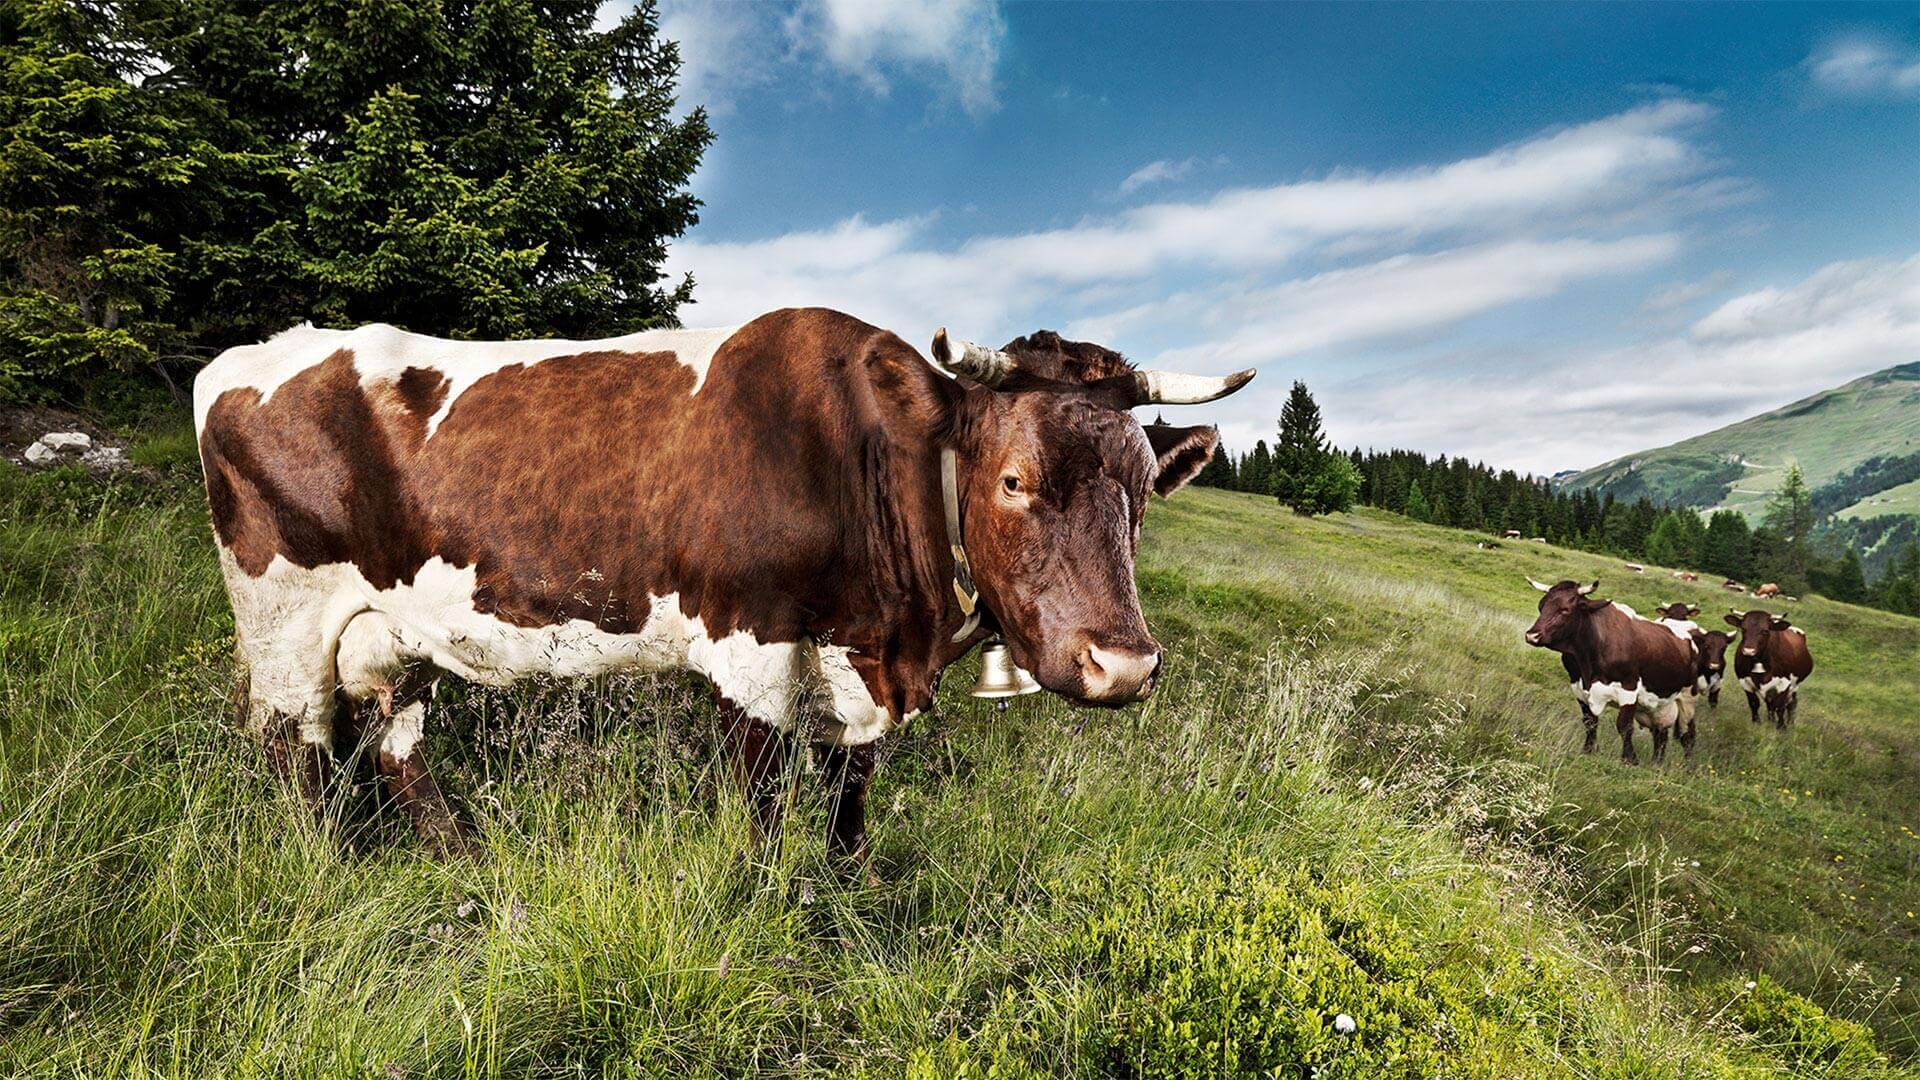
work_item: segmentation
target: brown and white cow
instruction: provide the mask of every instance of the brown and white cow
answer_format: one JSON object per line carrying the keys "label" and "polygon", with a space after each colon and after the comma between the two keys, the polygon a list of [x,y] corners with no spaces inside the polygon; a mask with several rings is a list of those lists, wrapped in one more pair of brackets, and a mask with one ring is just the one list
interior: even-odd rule
{"label": "brown and white cow", "polygon": [[[835,311],[791,308],[727,330],[658,330],[598,341],[457,342],[372,325],[345,332],[304,326],[219,356],[195,381],[196,426],[220,556],[236,618],[243,719],[302,793],[318,801],[334,766],[336,699],[381,704],[375,759],[387,790],[429,838],[457,847],[463,836],[420,756],[427,686],[439,671],[498,686],[532,676],[685,669],[706,677],[721,705],[731,757],[764,831],[779,827],[778,776],[798,740],[815,742],[832,795],[830,849],[845,856],[865,854],[864,801],[877,739],[932,705],[940,672],[994,631],[1043,687],[1079,703],[1124,706],[1152,692],[1163,657],[1140,612],[1132,567],[1147,497],[1172,493],[1198,473],[1218,443],[1213,427],[1142,427],[1128,410],[1141,404],[1212,401],[1245,385],[1253,372],[1218,378],[1136,370],[1114,351],[1041,332],[997,350],[936,338],[937,369],[897,336]],[[983,618],[963,612],[967,561]],[[960,544],[949,544],[947,504],[957,511]]]}
{"label": "brown and white cow", "polygon": [[1569,580],[1550,586],[1528,578],[1530,584],[1545,595],[1540,600],[1538,618],[1525,634],[1526,644],[1559,652],[1581,706],[1586,732],[1584,751],[1593,751],[1599,718],[1608,707],[1618,707],[1617,729],[1622,739],[1622,761],[1638,764],[1631,739],[1636,721],[1652,731],[1654,762],[1662,762],[1669,735],[1677,735],[1690,759],[1694,740],[1694,690],[1697,664],[1691,635],[1666,624],[1642,618],[1625,605],[1591,597],[1599,582],[1583,585]]}
{"label": "brown and white cow", "polygon": [[1759,722],[1759,708],[1764,699],[1768,713],[1778,728],[1785,728],[1795,719],[1799,686],[1809,677],[1814,667],[1804,632],[1783,617],[1774,616],[1763,610],[1754,609],[1746,612],[1731,610],[1724,621],[1740,630],[1740,639],[1734,662],[1736,679],[1746,693],[1752,722]]}
{"label": "brown and white cow", "polygon": [[1701,612],[1700,606],[1688,603],[1677,602],[1660,605],[1660,622],[1676,630],[1688,633],[1694,642],[1696,659],[1696,694],[1704,693],[1710,705],[1717,706],[1719,690],[1725,672],[1725,651],[1732,637],[1724,632],[1703,630],[1693,621]]}

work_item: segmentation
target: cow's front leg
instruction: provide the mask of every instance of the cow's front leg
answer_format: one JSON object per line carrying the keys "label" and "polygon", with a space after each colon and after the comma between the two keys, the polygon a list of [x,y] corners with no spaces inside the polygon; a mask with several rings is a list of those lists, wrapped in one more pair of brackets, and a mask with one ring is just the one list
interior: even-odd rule
{"label": "cow's front leg", "polygon": [[719,697],[726,751],[734,777],[748,800],[757,839],[764,844],[773,844],[779,839],[783,818],[782,789],[791,759],[792,740],[766,722],[751,717],[724,697]]}
{"label": "cow's front leg", "polygon": [[1720,691],[1720,687],[1716,684],[1710,690],[1708,696],[1708,702],[1711,707],[1717,708]]}
{"label": "cow's front leg", "polygon": [[1599,715],[1583,703],[1580,707],[1584,733],[1583,753],[1591,753],[1595,752],[1599,722]]}
{"label": "cow's front leg", "polygon": [[1768,708],[1777,730],[1785,730],[1788,724],[1788,698],[1783,692],[1768,696]]}
{"label": "cow's front leg", "polygon": [[1624,764],[1638,765],[1637,757],[1633,745],[1633,733],[1637,704],[1631,703],[1620,706],[1617,722],[1617,727],[1621,740],[1622,750],[1621,759]]}
{"label": "cow's front leg", "polygon": [[263,748],[273,769],[282,784],[297,796],[319,823],[324,821],[331,782],[335,770],[330,740],[322,736],[331,734],[331,726],[296,721],[276,712],[265,726]]}
{"label": "cow's front leg", "polygon": [[1746,696],[1750,709],[1750,720],[1756,724],[1760,722],[1759,709],[1760,711],[1760,701],[1759,696],[1754,692],[1748,689]]}
{"label": "cow's front leg", "polygon": [[819,748],[819,761],[828,798],[828,823],[827,848],[829,855],[855,866],[864,865],[869,855],[869,844],[865,827],[866,796],[875,766],[876,754],[874,745],[870,743],[851,747],[823,746]]}

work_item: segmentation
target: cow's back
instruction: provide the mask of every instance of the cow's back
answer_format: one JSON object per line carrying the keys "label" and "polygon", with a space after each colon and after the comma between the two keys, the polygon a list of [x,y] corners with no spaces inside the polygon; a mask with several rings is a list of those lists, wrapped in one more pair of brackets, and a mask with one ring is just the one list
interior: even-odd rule
{"label": "cow's back", "polygon": [[581,618],[612,634],[635,631],[647,620],[653,598],[671,593],[714,634],[747,627],[761,640],[797,637],[806,602],[765,584],[816,580],[834,560],[847,439],[861,419],[846,383],[864,340],[881,333],[855,319],[816,312],[777,312],[735,331],[658,331],[599,342],[454,343],[374,326],[347,332],[297,328],[265,344],[228,351],[195,381],[196,415],[215,530],[238,571],[257,578],[278,557],[300,567],[348,565],[376,592],[407,584],[432,561],[474,569],[473,608],[519,626],[547,626]]}
{"label": "cow's back", "polygon": [[1790,676],[1796,683],[1806,681],[1813,668],[1813,662],[1805,635],[1797,626],[1769,633],[1765,659],[1766,668],[1769,673],[1779,676]]}

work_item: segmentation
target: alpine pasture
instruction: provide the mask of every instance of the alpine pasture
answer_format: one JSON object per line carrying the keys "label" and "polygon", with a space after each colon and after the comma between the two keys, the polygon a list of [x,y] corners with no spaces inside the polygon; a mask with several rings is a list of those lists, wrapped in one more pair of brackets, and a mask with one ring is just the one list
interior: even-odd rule
{"label": "alpine pasture", "polygon": [[1659,600],[1694,600],[1717,619],[1728,595],[1597,556],[1519,542],[1479,551],[1474,536],[1371,511],[1305,520],[1255,496],[1189,488],[1150,511],[1139,583],[1170,672],[1150,703],[1120,712],[1079,712],[1041,695],[1002,711],[965,697],[971,664],[949,673],[937,715],[918,718],[888,747],[872,793],[873,879],[850,880],[825,859],[816,788],[797,777],[790,826],[778,849],[758,851],[717,752],[705,690],[679,677],[543,684],[497,694],[443,681],[430,734],[444,784],[483,837],[474,859],[437,860],[361,785],[317,832],[228,718],[230,625],[189,443],[167,430],[133,453],[163,480],[99,482],[75,471],[0,471],[0,1065],[7,1075],[1046,1075],[1883,1076],[1919,1055],[1920,731],[1913,723],[1920,621],[1811,598],[1790,608],[1819,661],[1792,730],[1750,724],[1737,688],[1705,711],[1694,766],[1621,767],[1609,723],[1590,757],[1556,658],[1521,643],[1537,597],[1524,578],[1601,580],[1600,594],[1649,612]]}

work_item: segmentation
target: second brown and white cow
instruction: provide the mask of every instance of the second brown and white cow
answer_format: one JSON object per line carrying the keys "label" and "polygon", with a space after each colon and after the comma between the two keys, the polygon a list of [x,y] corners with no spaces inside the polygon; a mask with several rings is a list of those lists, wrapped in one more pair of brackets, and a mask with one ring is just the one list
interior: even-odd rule
{"label": "second brown and white cow", "polygon": [[1691,633],[1641,617],[1625,605],[1591,597],[1599,582],[1583,585],[1569,580],[1550,586],[1529,578],[1529,583],[1542,594],[1537,620],[1525,633],[1526,644],[1559,652],[1579,698],[1586,727],[1585,751],[1593,750],[1599,717],[1609,708],[1618,708],[1617,728],[1622,740],[1622,761],[1638,764],[1632,740],[1635,723],[1651,729],[1654,762],[1663,761],[1669,736],[1678,736],[1689,759],[1695,738],[1694,713],[1697,662]]}
{"label": "second brown and white cow", "polygon": [[1777,728],[1785,728],[1795,719],[1799,686],[1809,677],[1814,667],[1804,632],[1784,618],[1759,609],[1744,612],[1732,609],[1724,620],[1739,630],[1740,639],[1735,658],[1735,676],[1747,696],[1752,721],[1758,723],[1762,701]]}
{"label": "second brown and white cow", "polygon": [[1725,652],[1732,638],[1725,632],[1704,630],[1693,621],[1701,612],[1699,605],[1677,602],[1660,605],[1660,622],[1673,628],[1686,630],[1694,641],[1696,656],[1696,693],[1705,694],[1709,705],[1716,706],[1725,668]]}
{"label": "second brown and white cow", "polygon": [[431,681],[441,671],[495,686],[533,677],[683,669],[706,677],[722,710],[729,750],[763,830],[778,827],[781,766],[802,739],[819,748],[832,802],[829,848],[851,858],[866,852],[863,804],[877,740],[932,705],[940,672],[993,632],[1043,687],[1081,704],[1121,705],[1145,699],[1156,684],[1163,655],[1141,616],[1132,565],[1148,497],[1169,495],[1199,472],[1218,443],[1213,427],[1141,427],[1133,406],[1208,401],[1239,389],[1253,372],[1222,378],[1137,370],[1115,351],[1041,332],[994,350],[937,336],[933,364],[895,335],[835,311],[789,308],[725,330],[654,330],[598,341],[449,342],[375,324],[348,331],[300,327],[218,357],[195,380],[196,428],[219,554],[235,616],[242,718],[295,788],[319,806],[336,763],[336,701],[380,704],[373,758],[388,792],[429,839],[458,848],[464,835],[419,754]]}

